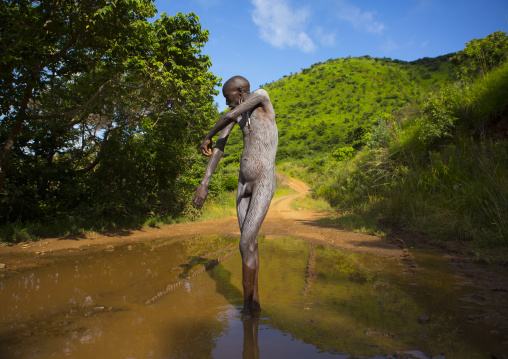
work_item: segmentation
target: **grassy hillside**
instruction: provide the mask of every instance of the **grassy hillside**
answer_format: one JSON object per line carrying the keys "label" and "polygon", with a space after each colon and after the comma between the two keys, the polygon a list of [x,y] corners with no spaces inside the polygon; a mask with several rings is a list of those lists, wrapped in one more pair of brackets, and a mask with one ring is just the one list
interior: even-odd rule
{"label": "grassy hillside", "polygon": [[451,60],[457,65],[460,81],[442,79],[442,86],[410,104],[378,118],[365,136],[364,142],[351,154],[344,147],[341,151],[323,152],[320,158],[285,161],[278,168],[311,182],[317,196],[328,200],[337,211],[336,225],[342,225],[349,218],[358,217],[412,229],[448,241],[459,240],[481,260],[508,263],[508,36],[503,32],[497,32],[482,39],[474,39]]}
{"label": "grassy hillside", "polygon": [[[311,67],[264,86],[270,96],[276,112],[279,136],[278,162],[297,159],[312,158],[345,146],[361,147],[366,133],[370,132],[373,124],[379,119],[410,104],[419,104],[429,91],[454,78],[454,72],[449,60],[451,54],[432,59],[426,58],[412,62],[368,57],[335,59],[312,65]],[[242,143],[240,131],[233,131],[228,143],[224,160],[226,164],[234,162],[240,157]]]}
{"label": "grassy hillside", "polygon": [[[277,163],[282,163],[298,161],[298,169],[305,167],[308,172],[319,173],[324,163],[337,159],[337,154],[345,148],[350,150],[346,157],[351,157],[364,145],[375,128],[393,113],[421,103],[428,92],[456,79],[455,71],[449,60],[453,53],[435,58],[425,58],[410,62],[365,56],[358,58],[331,59],[323,63],[318,63],[296,74],[292,74],[272,83],[263,86],[268,92],[276,112],[276,117],[279,133],[279,145],[277,155]],[[236,187],[239,164],[243,144],[241,131],[236,126],[229,137],[224,156],[210,182],[210,195],[214,196]],[[203,174],[207,159],[197,155],[193,160],[191,171],[187,174],[190,182],[197,186]]]}
{"label": "grassy hillside", "polygon": [[[324,163],[334,159],[333,154],[349,148],[348,156],[353,156],[368,140],[368,134],[395,111],[407,108],[407,106],[420,104],[428,92],[455,78],[455,72],[449,61],[451,54],[433,58],[426,58],[411,62],[365,56],[358,58],[331,59],[323,63],[318,63],[296,74],[292,74],[272,83],[262,86],[268,91],[275,109],[279,133],[278,164],[297,160],[312,172],[319,172]],[[229,138],[224,155],[210,184],[211,195],[220,193],[221,189],[230,190],[236,186],[237,173],[243,144],[241,132],[236,126]],[[188,177],[198,185],[206,164],[206,159],[198,157],[193,158],[194,163]]]}
{"label": "grassy hillside", "polygon": [[[334,206],[347,213],[361,214],[400,225],[444,239],[461,240],[469,243],[480,259],[486,251],[494,250],[496,256],[503,252],[498,250],[508,247],[508,62],[474,82],[449,84],[433,94],[420,106],[414,108],[398,121],[385,121],[383,140],[372,143],[365,147],[352,160],[327,163],[321,167],[319,176],[309,176],[308,168],[292,166],[312,181],[318,195],[324,197]],[[499,260],[508,262],[508,256],[502,254]]]}

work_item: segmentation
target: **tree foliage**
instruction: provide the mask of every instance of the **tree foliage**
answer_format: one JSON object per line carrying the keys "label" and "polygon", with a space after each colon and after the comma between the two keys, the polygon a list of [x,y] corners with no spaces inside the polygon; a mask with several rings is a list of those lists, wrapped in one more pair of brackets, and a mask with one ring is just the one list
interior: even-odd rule
{"label": "tree foliage", "polygon": [[489,71],[503,63],[508,59],[508,37],[505,31],[496,31],[482,39],[473,39],[466,43],[465,49],[459,52],[451,59],[452,63],[459,67],[461,75],[464,79],[473,79],[479,76],[484,77]]}
{"label": "tree foliage", "polygon": [[29,219],[76,210],[126,215],[154,211],[165,214],[178,211],[183,189],[178,186],[178,177],[186,165],[190,145],[197,141],[217,113],[212,100],[219,81],[209,70],[211,63],[209,58],[201,54],[201,49],[208,38],[208,31],[202,29],[197,16],[193,13],[170,16],[163,14],[154,22],[147,21],[157,13],[152,0],[38,1],[21,0],[1,3],[0,8],[0,138],[2,143],[0,181],[0,218],[4,220]]}

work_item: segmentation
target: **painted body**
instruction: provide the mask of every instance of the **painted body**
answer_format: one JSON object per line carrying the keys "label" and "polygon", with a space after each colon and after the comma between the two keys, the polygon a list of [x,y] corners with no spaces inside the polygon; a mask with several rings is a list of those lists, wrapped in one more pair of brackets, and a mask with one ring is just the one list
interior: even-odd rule
{"label": "painted body", "polygon": [[[223,89],[223,93],[231,110],[222,116],[205,138],[201,146],[202,153],[211,157],[208,163],[203,180],[193,199],[193,203],[197,208],[201,208],[206,198],[210,179],[224,151],[224,147],[231,131],[235,124],[239,125],[243,134],[244,147],[242,152],[236,203],[238,220],[241,232],[240,249],[242,259],[244,299],[244,313],[250,314],[260,310],[258,291],[258,281],[259,259],[257,235],[267,212],[276,188],[275,167],[275,159],[278,141],[278,133],[275,118],[275,114],[267,92],[262,88],[250,94],[247,80],[240,77],[235,77],[227,81]],[[221,131],[216,146],[212,148],[211,138]]]}

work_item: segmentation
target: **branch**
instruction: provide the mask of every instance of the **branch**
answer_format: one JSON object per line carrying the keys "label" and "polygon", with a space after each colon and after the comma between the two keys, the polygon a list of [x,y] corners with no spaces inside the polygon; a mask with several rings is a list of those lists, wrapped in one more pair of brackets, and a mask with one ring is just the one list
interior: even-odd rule
{"label": "branch", "polygon": [[122,83],[119,82],[115,80],[112,80],[112,83],[118,86],[120,86],[133,89],[141,89],[147,86],[145,85],[147,84],[140,85],[142,86],[135,86]]}
{"label": "branch", "polygon": [[[78,107],[60,114],[39,115],[29,116],[26,118],[30,120],[43,119],[62,118],[69,117],[75,114],[91,105],[91,104],[97,97],[100,93],[107,85],[112,84],[133,89],[140,89],[146,86],[146,84],[139,86],[135,86],[124,84],[112,79],[110,79],[103,84],[99,88],[85,103]],[[80,120],[75,120],[63,125],[64,127],[68,127],[80,122]],[[150,114],[154,112],[150,112]]]}
{"label": "branch", "polygon": [[74,175],[77,175],[86,173],[90,171],[97,166],[102,158],[103,154],[103,151],[109,135],[112,131],[112,130],[113,129],[109,128],[108,129],[104,134],[104,138],[101,145],[99,149],[99,151],[95,159],[85,168],[75,171]]}
{"label": "branch", "polygon": [[26,118],[30,120],[35,119],[39,119],[62,118],[70,116],[71,116],[84,109],[90,105],[95,99],[103,89],[105,86],[112,82],[112,80],[108,80],[102,85],[99,88],[84,104],[76,108],[60,114],[39,115],[33,116],[29,116]]}
{"label": "branch", "polygon": [[102,159],[103,155],[104,148],[109,136],[112,132],[131,124],[137,121],[135,120],[131,120],[115,127],[111,127],[111,125],[108,125],[108,128],[104,134],[103,140],[101,145],[100,146],[99,151],[95,159],[85,168],[75,171],[75,175],[78,174],[83,174],[89,172],[99,164],[101,159]]}
{"label": "branch", "polygon": [[31,76],[33,78],[34,78],[36,74],[40,72],[51,63],[58,58],[62,57],[76,42],[76,38],[72,37],[72,40],[59,51],[55,53],[50,55],[45,62],[41,64],[37,67],[33,69]]}

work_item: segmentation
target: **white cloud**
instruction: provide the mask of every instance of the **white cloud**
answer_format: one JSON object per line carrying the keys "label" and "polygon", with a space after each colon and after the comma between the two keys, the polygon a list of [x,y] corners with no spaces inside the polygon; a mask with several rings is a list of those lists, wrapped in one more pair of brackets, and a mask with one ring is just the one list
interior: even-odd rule
{"label": "white cloud", "polygon": [[356,29],[370,33],[377,33],[381,34],[386,26],[382,23],[374,20],[374,12],[362,12],[360,8],[354,5],[349,4],[345,1],[339,1],[337,5],[339,9],[339,19],[347,21]]}
{"label": "white cloud", "polygon": [[294,47],[304,52],[311,52],[316,49],[316,45],[306,32],[306,27],[310,14],[308,8],[291,9],[286,0],[251,0],[254,7],[252,18],[253,22],[259,27],[261,40],[262,39],[277,48]]}

